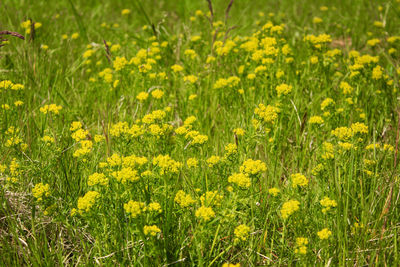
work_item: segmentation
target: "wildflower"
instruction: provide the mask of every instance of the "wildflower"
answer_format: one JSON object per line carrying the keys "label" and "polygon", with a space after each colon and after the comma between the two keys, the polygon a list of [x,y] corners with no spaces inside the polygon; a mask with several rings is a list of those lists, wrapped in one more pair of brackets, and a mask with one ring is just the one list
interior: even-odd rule
{"label": "wildflower", "polygon": [[38,202],[42,201],[44,197],[48,197],[50,194],[50,185],[48,184],[39,183],[35,185],[35,186],[32,190],[32,195],[36,198]]}
{"label": "wildflower", "polygon": [[307,186],[308,184],[308,179],[303,175],[299,173],[296,173],[291,175],[292,183],[292,187],[295,188],[298,186],[303,187]]}
{"label": "wildflower", "polygon": [[303,237],[298,237],[300,238],[296,238],[296,244],[297,248],[295,249],[295,253],[299,254],[303,254],[303,255],[307,253],[307,249],[306,245],[308,244],[308,239]]}
{"label": "wildflower", "polygon": [[250,231],[250,227],[244,224],[241,224],[234,229],[234,233],[236,238],[234,239],[237,241],[244,241],[246,240],[248,235]]}
{"label": "wildflower", "polygon": [[89,212],[91,208],[92,208],[96,201],[100,196],[100,195],[98,192],[94,191],[88,191],[84,196],[79,198],[77,206],[80,214],[82,214],[85,212]]}
{"label": "wildflower", "polygon": [[94,186],[98,184],[103,186],[107,186],[109,181],[108,182],[108,178],[102,173],[98,173],[96,172],[94,173],[88,177],[88,185],[90,186]]}
{"label": "wildflower", "polygon": [[343,94],[347,95],[345,94],[348,94],[352,93],[353,89],[354,90],[348,83],[343,81],[344,82],[341,82],[339,87],[340,87],[341,90],[342,88]]}
{"label": "wildflower", "polygon": [[245,188],[249,188],[251,184],[251,180],[250,179],[246,174],[240,173],[235,173],[228,177],[228,182],[237,184],[240,187]]}
{"label": "wildflower", "polygon": [[282,205],[281,212],[281,214],[283,219],[286,219],[292,214],[299,209],[300,202],[296,200],[290,200],[286,202]]}
{"label": "wildflower", "polygon": [[313,116],[309,119],[309,123],[312,124],[323,124],[324,122],[325,121],[321,118],[323,117],[317,116]]}
{"label": "wildflower", "polygon": [[121,171],[116,171],[112,173],[112,176],[116,178],[117,181],[122,183],[124,184],[127,182],[134,182],[138,180],[139,180],[138,172],[130,167],[125,167],[120,170]]}
{"label": "wildflower", "polygon": [[188,99],[191,101],[195,99],[196,97],[197,99],[197,94],[194,94],[190,95]]}
{"label": "wildflower", "polygon": [[233,133],[237,136],[244,136],[245,132],[242,128],[237,128],[233,130]]}
{"label": "wildflower", "polygon": [[371,46],[372,47],[373,47],[380,43],[381,41],[379,39],[375,38],[367,41],[367,45]]}
{"label": "wildflower", "polygon": [[153,91],[152,92],[151,94],[153,98],[157,99],[161,99],[164,94],[164,92],[162,90],[158,89],[157,89]]}
{"label": "wildflower", "polygon": [[197,217],[200,219],[201,219],[206,222],[210,220],[211,218],[215,217],[215,212],[211,209],[213,208],[209,207],[202,206],[196,210],[195,215]]}
{"label": "wildflower", "polygon": [[278,117],[278,113],[280,112],[280,109],[276,107],[268,105],[266,106],[262,105],[264,104],[259,104],[259,106],[255,109],[254,113],[264,120],[264,122],[274,124]]}
{"label": "wildflower", "polygon": [[198,160],[195,158],[189,158],[186,163],[188,164],[186,165],[190,168],[197,168],[198,166]]}
{"label": "wildflower", "polygon": [[146,209],[148,211],[153,212],[160,213],[162,212],[161,205],[157,202],[152,202],[151,204],[150,202]]}
{"label": "wildflower", "polygon": [[46,114],[50,112],[54,113],[55,114],[59,114],[59,111],[63,108],[60,106],[55,105],[57,104],[49,104],[51,105],[46,105],[40,108],[40,112],[41,112],[45,114]]}
{"label": "wildflower", "polygon": [[71,35],[71,39],[77,39],[79,37],[79,33],[74,33]]}
{"label": "wildflower", "polygon": [[185,82],[189,82],[193,84],[198,80],[198,77],[197,77],[193,75],[187,75],[189,76],[185,76],[184,79]]}
{"label": "wildflower", "polygon": [[314,17],[313,20],[313,22],[314,24],[318,24],[322,22],[323,20],[322,19],[318,17]]}
{"label": "wildflower", "polygon": [[218,156],[212,156],[206,160],[207,163],[210,168],[214,166],[220,162],[221,160],[222,159]]}
{"label": "wildflower", "polygon": [[183,67],[180,65],[174,64],[176,65],[171,66],[171,68],[175,73],[183,71]]}
{"label": "wildflower", "polygon": [[339,127],[334,130],[331,131],[331,134],[337,137],[342,140],[347,140],[353,137],[354,132],[353,132],[351,128],[343,127]]}
{"label": "wildflower", "polygon": [[142,211],[145,205],[143,202],[139,202],[130,200],[129,202],[124,204],[124,210],[128,213],[129,213],[132,218],[135,218],[142,213]]}
{"label": "wildflower", "polygon": [[324,208],[323,207],[322,211],[324,214],[328,211],[329,211],[331,207],[335,207],[337,206],[337,202],[335,200],[331,200],[329,197],[325,196],[321,201],[320,199],[320,203]]}
{"label": "wildflower", "polygon": [[332,104],[334,104],[334,100],[330,98],[326,98],[326,100],[325,98],[323,102],[322,100],[321,106],[321,110],[325,110],[324,109]]}
{"label": "wildflower", "polygon": [[131,10],[129,9],[124,9],[121,11],[121,15],[127,15],[131,13]]}
{"label": "wildflower", "polygon": [[322,231],[317,232],[318,237],[322,240],[327,239],[332,235],[332,233],[329,229],[325,228],[321,230]]}
{"label": "wildflower", "polygon": [[383,75],[383,69],[382,67],[378,65],[378,67],[377,65],[374,69],[373,67],[372,74],[372,79],[377,80],[381,79]]}
{"label": "wildflower", "polygon": [[275,197],[280,193],[280,189],[273,187],[275,188],[270,188],[268,191],[268,193]]}
{"label": "wildflower", "polygon": [[266,171],[267,169],[266,164],[263,162],[259,160],[255,160],[249,159],[245,161],[240,168],[240,171],[245,174],[250,175],[256,175]]}
{"label": "wildflower", "polygon": [[278,96],[282,95],[286,95],[290,93],[292,89],[292,86],[290,85],[285,84],[281,84],[276,87],[276,90],[278,94]]}
{"label": "wildflower", "polygon": [[173,173],[175,174],[179,172],[179,170],[182,165],[182,163],[176,161],[172,159],[171,159],[169,155],[159,155],[153,159],[153,164],[154,164],[160,167],[160,174]]}
{"label": "wildflower", "polygon": [[146,236],[148,235],[153,236],[154,236],[158,235],[156,234],[161,232],[161,231],[156,225],[146,226],[148,225],[144,226],[143,231]]}
{"label": "wildflower", "polygon": [[196,202],[190,195],[185,193],[184,191],[180,190],[179,190],[176,195],[174,199],[175,202],[179,204],[182,208],[184,208],[188,207]]}

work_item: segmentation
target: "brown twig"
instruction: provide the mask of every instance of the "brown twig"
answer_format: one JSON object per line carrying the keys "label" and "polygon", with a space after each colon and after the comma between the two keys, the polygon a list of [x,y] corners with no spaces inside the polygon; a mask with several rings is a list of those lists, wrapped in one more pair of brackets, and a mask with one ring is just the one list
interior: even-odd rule
{"label": "brown twig", "polygon": [[111,53],[108,45],[106,41],[103,39],[104,47],[105,45],[106,56],[109,63],[111,64]]}
{"label": "brown twig", "polygon": [[227,7],[227,8],[225,12],[225,25],[228,19],[229,13],[234,1],[235,0],[231,0]]}
{"label": "brown twig", "polygon": [[205,0],[208,2],[208,6],[210,13],[210,17],[208,18],[210,22],[212,28],[213,18],[214,20],[214,14],[212,5],[211,0]]}
{"label": "brown twig", "polygon": [[30,19],[30,29],[31,27],[30,32],[30,41],[34,41],[35,37],[35,26],[34,28],[35,22],[34,23],[30,17],[29,21]]}
{"label": "brown twig", "polygon": [[9,35],[19,38],[23,40],[25,40],[25,37],[18,33],[19,32],[15,32],[4,30],[6,31],[0,31],[0,35]]}

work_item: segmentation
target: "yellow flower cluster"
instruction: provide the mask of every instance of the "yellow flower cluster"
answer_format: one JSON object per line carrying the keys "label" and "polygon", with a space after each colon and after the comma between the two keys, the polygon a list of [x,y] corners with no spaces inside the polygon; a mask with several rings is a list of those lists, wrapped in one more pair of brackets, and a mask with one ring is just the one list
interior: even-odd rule
{"label": "yellow flower cluster", "polygon": [[98,192],[94,191],[88,191],[84,196],[79,198],[78,200],[78,204],[77,205],[79,213],[82,214],[85,212],[89,212],[96,202],[96,201],[100,196],[100,194]]}
{"label": "yellow flower cluster", "polygon": [[306,245],[308,244],[308,239],[304,237],[298,237],[300,238],[296,238],[296,244],[297,248],[295,249],[295,253],[299,254],[303,254],[303,255],[307,253],[307,249]]}
{"label": "yellow flower cluster", "polygon": [[130,215],[132,218],[136,218],[137,216],[141,214],[145,206],[145,203],[141,202],[134,201],[130,200],[129,202],[124,204],[124,210],[128,213],[130,213]]}
{"label": "yellow flower cluster", "polygon": [[228,177],[228,182],[236,184],[240,187],[245,188],[249,188],[251,184],[251,180],[250,179],[246,174],[242,173],[235,173]]}
{"label": "yellow flower cluster", "polygon": [[202,206],[196,210],[195,215],[198,218],[206,222],[210,220],[211,220],[211,218],[215,217],[215,212],[211,209],[213,208],[209,207]]}
{"label": "yellow flower cluster", "polygon": [[158,165],[156,166],[160,167],[160,175],[167,174],[169,173],[174,174],[178,173],[182,165],[182,163],[176,161],[172,159],[171,159],[169,155],[159,155],[153,159],[153,164]]}
{"label": "yellow flower cluster", "polygon": [[291,175],[292,183],[292,187],[295,188],[298,186],[303,187],[307,186],[308,184],[308,180],[304,175],[300,173],[296,173]]}
{"label": "yellow flower cluster", "polygon": [[98,185],[98,184],[103,186],[107,186],[109,182],[108,178],[102,173],[98,173],[96,172],[94,173],[88,177],[88,184],[89,186],[93,186]]}
{"label": "yellow flower cluster", "polygon": [[323,124],[324,122],[323,118],[319,116],[313,116],[309,119],[309,123],[312,124]]}
{"label": "yellow flower cluster", "polygon": [[139,178],[137,170],[133,169],[130,167],[125,167],[120,170],[121,171],[116,171],[112,173],[112,175],[117,181],[122,183],[123,184],[127,183],[128,182],[134,182],[138,180],[139,180]]}
{"label": "yellow flower cluster", "polygon": [[322,240],[324,239],[328,239],[332,234],[332,233],[329,229],[325,228],[321,230],[322,231],[317,232],[318,237]]}
{"label": "yellow flower cluster", "polygon": [[250,227],[244,224],[242,224],[238,226],[234,229],[235,238],[236,236],[235,240],[240,241],[245,241],[247,238],[250,231]]}
{"label": "yellow flower cluster", "polygon": [[276,196],[280,193],[280,189],[273,187],[274,188],[270,188],[268,191],[268,193],[275,197]]}
{"label": "yellow flower cluster", "polygon": [[269,123],[274,124],[278,117],[278,114],[280,111],[281,110],[277,107],[269,105],[265,106],[263,104],[259,104],[259,105],[254,111],[254,113],[258,115],[265,123]]}
{"label": "yellow flower cluster", "polygon": [[261,174],[261,173],[266,171],[267,169],[266,164],[260,160],[255,160],[249,159],[245,161],[244,161],[242,165],[241,167],[240,165],[240,172],[244,173],[246,175],[256,175]]}
{"label": "yellow flower cluster", "polygon": [[286,219],[292,214],[299,209],[300,202],[296,200],[290,200],[286,202],[282,205],[281,211],[281,215],[283,219]]}
{"label": "yellow flower cluster", "polygon": [[39,202],[43,200],[44,197],[46,197],[50,196],[50,185],[48,184],[39,183],[35,185],[35,186],[32,190],[32,194]]}
{"label": "yellow flower cluster", "polygon": [[148,235],[153,236],[154,236],[158,235],[156,234],[161,232],[161,231],[156,225],[146,226],[148,225],[144,226],[143,231],[146,236]]}
{"label": "yellow flower cluster", "polygon": [[320,199],[320,203],[324,208],[323,207],[322,211],[324,214],[329,211],[331,207],[335,207],[337,206],[337,202],[335,200],[331,200],[329,197],[325,196],[321,201]]}
{"label": "yellow flower cluster", "polygon": [[276,87],[276,89],[278,96],[285,95],[289,94],[292,90],[292,86],[290,85],[285,84],[281,84]]}
{"label": "yellow flower cluster", "polygon": [[59,112],[62,108],[62,106],[58,106],[55,104],[51,104],[49,105],[45,105],[38,110],[44,114],[51,113],[55,114],[59,114]]}
{"label": "yellow flower cluster", "polygon": [[184,191],[180,190],[179,190],[176,195],[174,199],[175,202],[179,204],[182,208],[185,208],[190,206],[196,202],[190,195],[185,193]]}
{"label": "yellow flower cluster", "polygon": [[216,81],[214,85],[214,89],[218,89],[227,87],[231,88],[238,85],[240,81],[240,78],[236,76],[232,76],[226,79],[222,78],[221,78]]}

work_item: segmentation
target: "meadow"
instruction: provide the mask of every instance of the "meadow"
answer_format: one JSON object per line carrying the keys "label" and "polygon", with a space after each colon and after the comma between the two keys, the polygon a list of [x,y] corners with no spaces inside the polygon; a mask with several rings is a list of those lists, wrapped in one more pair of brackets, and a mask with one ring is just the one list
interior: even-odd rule
{"label": "meadow", "polygon": [[398,147],[400,131],[399,83],[400,67],[400,0],[311,1],[180,0],[80,1],[69,0],[51,1],[4,0],[0,5],[0,266],[201,266],[400,266],[400,188]]}

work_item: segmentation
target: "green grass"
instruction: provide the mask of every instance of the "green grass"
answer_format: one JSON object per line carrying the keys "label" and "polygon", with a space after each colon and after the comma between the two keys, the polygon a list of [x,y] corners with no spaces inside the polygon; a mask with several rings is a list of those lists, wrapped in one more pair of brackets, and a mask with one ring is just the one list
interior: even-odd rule
{"label": "green grass", "polygon": [[[0,28],[23,34],[25,41],[9,35],[0,36],[6,40],[0,48],[0,200],[0,242],[1,264],[8,266],[96,265],[173,266],[221,266],[226,263],[255,266],[266,265],[336,266],[399,265],[399,188],[398,147],[400,120],[399,110],[400,38],[389,38],[398,35],[400,3],[396,1],[235,1],[227,13],[228,1],[212,1],[214,16],[209,18],[207,1],[48,1],[19,1],[3,1]],[[318,43],[310,37],[328,33],[330,40]],[[333,201],[328,211],[320,201],[326,197]],[[42,27],[35,27],[20,25],[30,19]],[[45,111],[51,103],[60,106],[60,111]],[[287,93],[276,90],[280,84],[290,85]],[[285,208],[291,199],[297,201],[298,207],[290,206],[286,215]],[[157,226],[153,236],[145,230],[148,226]],[[330,232],[325,240],[320,237],[323,228]],[[136,96],[147,91],[148,97],[140,101]],[[209,160],[218,155],[219,161],[213,167]],[[184,68],[176,73],[171,67],[176,64]],[[238,128],[244,129],[244,136],[233,131]],[[122,9],[130,9],[130,14],[122,15]],[[191,167],[190,158],[195,158],[198,162]],[[275,196],[271,191],[271,187],[280,190]],[[304,244],[297,238],[308,238]],[[196,119],[185,123],[192,115]],[[369,54],[370,64],[364,60]],[[157,98],[157,90],[164,94]],[[301,174],[298,181],[293,174]],[[379,43],[370,45],[375,38]]]}

